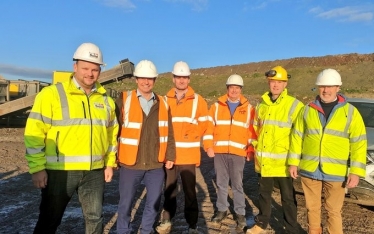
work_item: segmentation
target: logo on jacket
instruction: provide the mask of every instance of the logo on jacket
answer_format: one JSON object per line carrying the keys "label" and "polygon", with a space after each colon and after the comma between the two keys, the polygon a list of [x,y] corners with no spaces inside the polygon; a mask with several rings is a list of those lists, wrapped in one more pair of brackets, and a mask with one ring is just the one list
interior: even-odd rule
{"label": "logo on jacket", "polygon": [[97,108],[104,109],[104,105],[101,103],[94,103],[94,106]]}

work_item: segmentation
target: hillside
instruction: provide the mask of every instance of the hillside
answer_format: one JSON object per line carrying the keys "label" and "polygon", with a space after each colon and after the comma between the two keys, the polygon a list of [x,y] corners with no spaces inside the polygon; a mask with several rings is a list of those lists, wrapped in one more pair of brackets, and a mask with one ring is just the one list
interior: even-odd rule
{"label": "hillside", "polygon": [[[195,90],[209,101],[213,100],[226,92],[225,82],[230,75],[236,73],[242,76],[244,80],[244,84],[243,93],[251,99],[256,102],[261,94],[268,89],[264,73],[276,65],[280,65],[286,68],[288,72],[292,77],[289,81],[288,86],[289,92],[304,102],[308,101],[317,95],[317,91],[313,91],[315,80],[320,71],[326,68],[334,68],[341,74],[343,83],[341,92],[350,97],[370,97],[374,98],[374,53],[370,54],[355,54],[334,55],[330,55],[319,57],[301,57],[281,60],[257,62],[245,64],[196,69],[192,70],[191,79],[191,85]],[[172,86],[172,73],[165,73],[160,75],[156,82],[154,91],[160,94],[165,94]],[[127,79],[117,83],[108,86],[118,90],[126,90],[135,88],[137,83],[132,79]]]}

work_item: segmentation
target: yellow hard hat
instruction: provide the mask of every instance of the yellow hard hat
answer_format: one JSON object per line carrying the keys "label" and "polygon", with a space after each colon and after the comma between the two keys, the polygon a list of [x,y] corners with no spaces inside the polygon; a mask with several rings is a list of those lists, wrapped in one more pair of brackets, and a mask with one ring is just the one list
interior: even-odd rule
{"label": "yellow hard hat", "polygon": [[284,81],[288,81],[289,78],[291,78],[291,75],[287,74],[287,71],[281,66],[276,66],[270,70],[266,72],[265,71],[265,75],[268,79]]}

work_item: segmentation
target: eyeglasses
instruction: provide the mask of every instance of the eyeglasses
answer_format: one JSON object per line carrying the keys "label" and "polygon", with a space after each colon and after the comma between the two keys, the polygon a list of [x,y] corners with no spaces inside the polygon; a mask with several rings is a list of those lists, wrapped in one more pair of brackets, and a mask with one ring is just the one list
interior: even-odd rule
{"label": "eyeglasses", "polygon": [[[275,70],[270,70],[266,72],[265,71],[265,76],[268,77],[275,77],[277,73],[277,71]],[[291,77],[291,75],[288,74],[287,77],[289,80]]]}

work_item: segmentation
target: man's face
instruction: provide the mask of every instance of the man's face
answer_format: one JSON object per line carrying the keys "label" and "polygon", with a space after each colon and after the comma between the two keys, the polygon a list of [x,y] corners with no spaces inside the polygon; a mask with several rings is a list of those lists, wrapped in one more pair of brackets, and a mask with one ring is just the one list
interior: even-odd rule
{"label": "man's face", "polygon": [[269,79],[268,84],[269,82],[269,88],[272,95],[280,95],[286,87],[287,85],[287,81],[283,81],[277,80]]}
{"label": "man's face", "polygon": [[85,61],[79,60],[73,66],[75,74],[74,75],[79,85],[84,89],[92,89],[92,88],[99,77],[101,69],[99,64],[97,64]]}
{"label": "man's face", "polygon": [[229,99],[235,101],[239,99],[241,94],[242,88],[241,86],[235,85],[231,85],[227,86],[227,94]]}
{"label": "man's face", "polygon": [[319,95],[323,102],[328,103],[330,103],[336,100],[337,94],[339,92],[340,88],[340,86],[318,86],[319,91]]}
{"label": "man's face", "polygon": [[155,78],[147,78],[137,77],[136,80],[138,90],[143,94],[147,94],[151,93],[154,86],[155,80]]}
{"label": "man's face", "polygon": [[190,77],[188,76],[175,76],[174,74],[173,81],[174,85],[175,83],[175,88],[179,90],[185,90],[187,89],[190,82]]}

